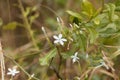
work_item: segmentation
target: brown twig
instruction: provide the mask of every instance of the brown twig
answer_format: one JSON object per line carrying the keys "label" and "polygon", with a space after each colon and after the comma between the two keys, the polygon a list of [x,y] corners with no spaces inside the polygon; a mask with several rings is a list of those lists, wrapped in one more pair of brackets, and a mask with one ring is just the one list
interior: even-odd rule
{"label": "brown twig", "polygon": [[1,68],[2,80],[4,80],[5,70],[4,57],[4,55],[2,49],[1,40],[0,42],[0,60]]}

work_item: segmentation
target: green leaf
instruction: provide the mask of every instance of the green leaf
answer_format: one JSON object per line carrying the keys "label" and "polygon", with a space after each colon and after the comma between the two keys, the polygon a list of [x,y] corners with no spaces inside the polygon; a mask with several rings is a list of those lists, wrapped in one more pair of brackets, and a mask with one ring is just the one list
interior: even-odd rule
{"label": "green leaf", "polygon": [[108,15],[111,22],[112,21],[114,20],[114,15],[116,7],[114,4],[110,3],[111,4],[106,4],[106,7],[108,11]]}
{"label": "green leaf", "polygon": [[56,48],[52,50],[44,57],[39,59],[40,63],[40,64],[44,66],[45,65],[49,65],[49,63],[50,59],[54,57],[56,54],[56,50],[57,52]]}
{"label": "green leaf", "polygon": [[81,15],[78,13],[71,11],[68,10],[67,13],[70,15],[79,19],[82,19]]}
{"label": "green leaf", "polygon": [[29,17],[30,21],[31,24],[35,19],[39,17],[39,14],[37,13],[34,15]]}
{"label": "green leaf", "polygon": [[93,42],[94,44],[97,38],[98,38],[99,34],[95,29],[90,29],[88,28],[90,34],[89,35],[91,45]]}
{"label": "green leaf", "polygon": [[92,17],[95,12],[95,9],[91,3],[87,0],[83,0],[82,2],[82,6],[83,12],[81,12],[89,17]]}
{"label": "green leaf", "polygon": [[17,22],[11,22],[6,25],[2,27],[4,28],[2,29],[8,30],[12,30],[16,29],[17,25]]}
{"label": "green leaf", "polygon": [[29,7],[27,7],[25,12],[24,13],[25,18],[26,17],[30,14],[31,8]]}
{"label": "green leaf", "polygon": [[115,23],[109,23],[107,26],[99,30],[99,32],[103,32],[109,29],[111,29],[115,31],[117,30],[116,26],[117,27]]}

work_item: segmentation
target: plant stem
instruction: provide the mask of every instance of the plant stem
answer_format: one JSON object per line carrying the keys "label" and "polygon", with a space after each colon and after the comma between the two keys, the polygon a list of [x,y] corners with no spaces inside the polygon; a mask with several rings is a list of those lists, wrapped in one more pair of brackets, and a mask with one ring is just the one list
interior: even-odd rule
{"label": "plant stem", "polygon": [[13,77],[12,74],[10,80],[13,80]]}
{"label": "plant stem", "polygon": [[103,11],[105,2],[103,1],[105,0],[102,0],[102,10],[100,11]]}
{"label": "plant stem", "polygon": [[80,62],[78,60],[78,68],[80,72],[80,75],[82,73],[81,68]]}
{"label": "plant stem", "polygon": [[[28,77],[32,76],[26,71],[25,70],[22,66],[21,66],[11,57],[4,54],[4,56],[8,58],[9,59],[19,67]],[[41,80],[35,77],[31,77],[36,80]]]}
{"label": "plant stem", "polygon": [[62,55],[60,53],[59,47],[57,47],[57,49],[59,57],[59,61],[58,70],[59,73],[60,69],[62,62]]}
{"label": "plant stem", "polygon": [[32,31],[31,26],[28,21],[27,16],[24,15],[25,11],[22,4],[21,0],[18,0],[19,6],[23,17],[24,25],[25,25],[27,30],[28,30],[30,36],[34,46],[35,47],[36,47],[38,51],[39,49],[37,45],[36,40],[35,41],[33,30]]}

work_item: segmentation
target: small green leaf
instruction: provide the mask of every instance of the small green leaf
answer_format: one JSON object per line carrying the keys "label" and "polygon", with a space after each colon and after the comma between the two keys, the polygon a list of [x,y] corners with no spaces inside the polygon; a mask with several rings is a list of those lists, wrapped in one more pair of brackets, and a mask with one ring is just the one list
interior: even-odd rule
{"label": "small green leaf", "polygon": [[39,17],[39,14],[37,13],[34,15],[29,17],[30,21],[31,24],[35,19]]}
{"label": "small green leaf", "polygon": [[108,14],[110,21],[113,21],[114,20],[114,16],[116,7],[114,4],[110,3],[105,5],[106,6],[106,10],[108,10]]}
{"label": "small green leaf", "polygon": [[56,50],[57,52],[56,48],[52,50],[44,57],[39,59],[40,63],[40,64],[44,66],[45,65],[49,65],[49,60],[56,55]]}
{"label": "small green leaf", "polygon": [[26,17],[30,14],[31,8],[29,7],[27,7],[25,12],[24,13],[25,18]]}
{"label": "small green leaf", "polygon": [[100,20],[97,18],[93,20],[96,25],[99,25],[100,24]]}
{"label": "small green leaf", "polygon": [[88,17],[92,17],[95,12],[95,9],[91,3],[92,2],[90,2],[87,0],[83,0],[82,4],[83,14],[87,15]]}
{"label": "small green leaf", "polygon": [[79,19],[82,19],[81,15],[78,13],[71,11],[68,10],[67,13],[70,15]]}
{"label": "small green leaf", "polygon": [[17,25],[17,22],[11,22],[6,25],[2,27],[4,28],[2,29],[8,30],[12,30],[16,29]]}
{"label": "small green leaf", "polygon": [[89,33],[90,41],[91,44],[95,42],[99,35],[97,31],[94,29],[88,29],[90,34]]}

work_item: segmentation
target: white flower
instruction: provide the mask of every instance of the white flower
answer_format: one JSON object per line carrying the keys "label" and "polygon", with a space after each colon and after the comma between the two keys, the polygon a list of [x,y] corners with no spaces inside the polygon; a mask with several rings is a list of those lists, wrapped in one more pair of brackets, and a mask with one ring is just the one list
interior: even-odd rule
{"label": "white flower", "polygon": [[8,69],[9,72],[6,74],[9,75],[14,76],[21,71],[17,71],[15,67],[11,68],[13,69],[9,68]]}
{"label": "white flower", "polygon": [[71,55],[72,61],[73,63],[77,61],[78,61],[79,58],[77,56],[78,52],[76,52],[72,57]]}
{"label": "white flower", "polygon": [[54,42],[55,44],[58,43],[62,45],[64,45],[64,42],[68,41],[64,38],[62,38],[62,34],[57,35],[59,36],[54,35],[53,38],[55,39]]}

